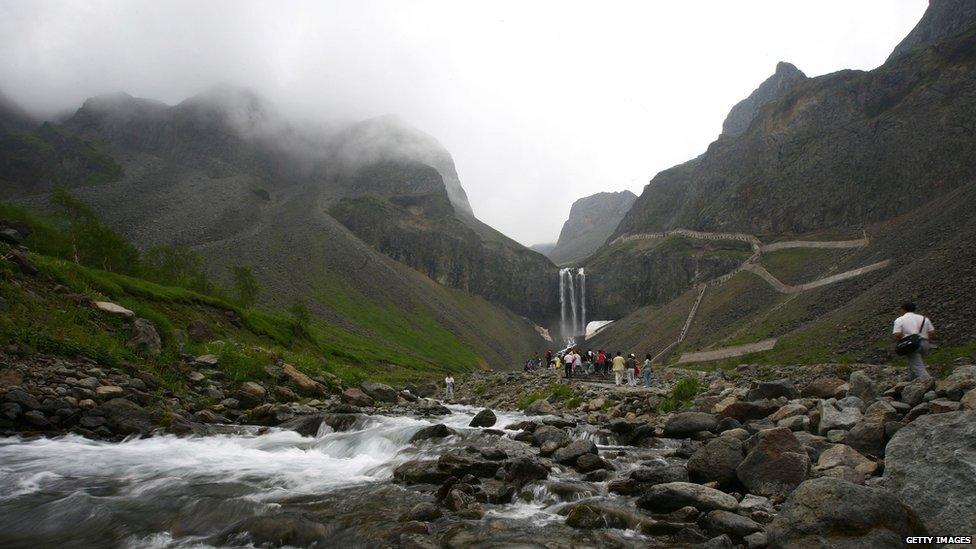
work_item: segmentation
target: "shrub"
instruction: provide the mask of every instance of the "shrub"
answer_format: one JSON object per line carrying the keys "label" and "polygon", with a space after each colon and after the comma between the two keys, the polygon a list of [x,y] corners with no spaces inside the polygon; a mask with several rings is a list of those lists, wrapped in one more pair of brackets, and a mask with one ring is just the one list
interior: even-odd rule
{"label": "shrub", "polygon": [[232,268],[232,272],[233,282],[239,303],[247,309],[256,303],[260,288],[259,284],[250,267],[238,265]]}

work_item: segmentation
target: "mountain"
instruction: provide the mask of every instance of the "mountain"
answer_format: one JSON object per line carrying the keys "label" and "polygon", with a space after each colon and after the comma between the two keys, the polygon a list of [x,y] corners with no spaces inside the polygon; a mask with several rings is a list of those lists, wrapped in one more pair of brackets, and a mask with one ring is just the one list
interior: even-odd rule
{"label": "mountain", "polygon": [[760,108],[781,95],[791,90],[802,81],[806,80],[805,74],[790,63],[782,62],[777,64],[775,72],[747,97],[735,105],[731,110],[723,123],[722,135],[731,136],[743,135],[757,115]]}
{"label": "mountain", "polygon": [[11,133],[22,133],[30,131],[39,124],[18,105],[0,90],[0,135]]}
{"label": "mountain", "polygon": [[[953,2],[933,2],[919,26],[884,65],[868,72],[848,70],[800,80],[767,99],[740,135],[724,133],[699,157],[655,175],[606,244],[587,261],[588,309],[601,318],[620,318],[594,339],[593,345],[628,347],[655,354],[673,344],[675,356],[696,351],[718,351],[739,345],[775,346],[747,359],[772,361],[891,360],[890,337],[886,331],[900,300],[913,299],[944,328],[941,357],[969,353],[974,335],[966,327],[973,319],[961,296],[976,289],[968,239],[976,236],[973,220],[963,212],[976,209],[976,75],[976,16],[952,9]],[[634,266],[623,273],[619,265]]]}
{"label": "mountain", "polygon": [[626,190],[619,192],[602,192],[576,200],[571,207],[569,216],[562,228],[557,242],[553,250],[545,254],[557,264],[568,264],[584,259],[605,243],[607,239],[630,208],[637,197],[631,192]]}
{"label": "mountain", "polygon": [[[188,247],[201,255],[211,276],[226,281],[232,265],[251,265],[262,287],[263,306],[281,311],[297,300],[305,301],[318,320],[339,329],[379,339],[412,355],[436,356],[428,347],[454,337],[473,352],[469,366],[509,367],[544,344],[533,323],[505,308],[499,300],[525,292],[516,263],[525,260],[533,264],[533,282],[546,283],[545,270],[550,269],[555,284],[555,268],[543,257],[497,235],[492,239],[470,237],[477,230],[458,220],[442,175],[424,159],[444,167],[450,156],[410,158],[411,144],[397,158],[348,164],[336,161],[357,148],[351,142],[369,143],[356,128],[324,139],[297,131],[267,102],[247,90],[219,87],[172,106],[123,94],[91,98],[57,130],[118,163],[120,177],[92,184],[69,181],[73,193],[96,210],[106,222],[143,249],[163,244]],[[424,265],[397,261],[376,242],[366,242],[331,214],[343,200],[381,200],[390,204],[383,221],[426,223],[429,230],[455,232],[472,259],[453,269],[479,281],[466,286],[448,277],[440,284],[425,275]],[[36,180],[33,187],[2,195],[35,208],[48,208],[48,186]],[[390,225],[383,237],[422,248],[424,243]],[[447,254],[459,252],[450,242],[437,251]],[[422,202],[428,196],[430,210],[410,202],[412,196]],[[403,142],[403,132],[396,132],[386,143]]]}
{"label": "mountain", "polygon": [[894,49],[887,61],[891,61],[917,48],[927,46],[967,30],[976,18],[976,3],[969,0],[930,0],[929,6],[921,19],[913,29]]}

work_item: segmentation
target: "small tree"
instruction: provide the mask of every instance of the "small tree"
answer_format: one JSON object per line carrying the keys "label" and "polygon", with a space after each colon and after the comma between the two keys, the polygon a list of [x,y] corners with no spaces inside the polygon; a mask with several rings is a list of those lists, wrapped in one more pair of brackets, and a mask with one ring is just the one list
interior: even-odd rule
{"label": "small tree", "polygon": [[143,267],[146,277],[159,283],[184,287],[204,293],[211,293],[214,289],[203,269],[203,262],[199,254],[185,247],[166,245],[161,245],[148,249],[143,256]]}
{"label": "small tree", "polygon": [[232,268],[234,287],[240,304],[245,307],[251,307],[256,303],[258,294],[260,293],[260,286],[250,267],[237,265]]}
{"label": "small tree", "polygon": [[110,227],[101,221],[95,210],[63,188],[58,188],[52,193],[51,202],[59,207],[70,223],[69,234],[74,261],[80,264],[101,269],[125,274],[136,275],[140,274],[140,253],[134,246]]}
{"label": "small tree", "polygon": [[296,332],[303,334],[307,333],[307,330],[311,320],[310,312],[305,304],[301,300],[297,300],[290,306],[289,311],[293,317],[293,321]]}

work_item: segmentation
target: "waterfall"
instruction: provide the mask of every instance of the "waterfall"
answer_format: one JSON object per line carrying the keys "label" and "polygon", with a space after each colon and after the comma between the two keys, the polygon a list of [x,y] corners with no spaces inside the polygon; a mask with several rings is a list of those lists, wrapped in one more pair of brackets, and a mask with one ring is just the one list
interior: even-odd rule
{"label": "waterfall", "polygon": [[562,336],[568,339],[585,333],[586,325],[586,288],[585,273],[583,268],[574,269],[568,268],[561,268],[559,274],[560,326]]}

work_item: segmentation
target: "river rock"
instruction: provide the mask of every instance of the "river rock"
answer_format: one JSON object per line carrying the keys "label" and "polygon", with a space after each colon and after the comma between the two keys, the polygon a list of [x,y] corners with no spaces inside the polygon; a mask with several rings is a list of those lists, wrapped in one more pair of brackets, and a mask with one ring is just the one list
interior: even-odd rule
{"label": "river rock", "polygon": [[698,483],[717,482],[723,486],[729,486],[735,483],[737,479],[736,469],[744,459],[743,442],[733,437],[721,436],[709,441],[692,455],[687,464],[688,474],[693,481]]}
{"label": "river rock", "polygon": [[796,399],[799,395],[792,381],[788,379],[781,379],[773,381],[762,381],[756,382],[752,388],[747,392],[746,399],[752,401],[766,399],[774,399],[780,397],[784,397],[788,399]]}
{"label": "river rock", "polygon": [[572,442],[556,450],[552,456],[553,461],[562,464],[573,464],[581,456],[585,454],[598,454],[596,444],[589,440],[580,439]]}
{"label": "river rock", "polygon": [[121,398],[114,398],[102,404],[93,410],[90,414],[104,417],[109,428],[114,432],[122,434],[147,434],[152,430],[153,426],[150,413],[138,405],[128,400]]}
{"label": "river rock", "polygon": [[252,381],[241,383],[236,394],[236,398],[240,401],[242,405],[249,408],[254,407],[262,403],[267,393],[264,387],[257,383]]}
{"label": "river rock", "polygon": [[470,427],[491,427],[495,424],[497,420],[496,416],[492,410],[485,408],[476,414],[469,424]]}
{"label": "river rock", "polygon": [[683,412],[674,415],[667,420],[664,429],[664,436],[672,438],[684,438],[689,437],[701,431],[713,431],[717,426],[717,420],[715,416],[711,414],[702,412]]}
{"label": "river rock", "polygon": [[402,516],[400,520],[407,521],[411,521],[411,520],[427,522],[433,521],[443,516],[443,513],[437,505],[427,502],[421,502],[412,507],[409,511]]}
{"label": "river rock", "polygon": [[757,443],[736,470],[738,478],[751,493],[766,496],[778,495],[783,496],[788,494],[807,478],[810,465],[810,457],[790,430],[783,428],[776,428],[762,431],[756,435]]}
{"label": "river rock", "polygon": [[435,424],[421,429],[418,431],[411,437],[410,442],[413,443],[425,440],[442,438],[456,434],[456,432],[443,424]]}
{"label": "river rock", "polygon": [[610,463],[594,453],[587,453],[578,457],[574,466],[580,473],[588,473],[600,470],[612,470],[613,467]]}
{"label": "river rock", "polygon": [[714,510],[706,514],[702,519],[700,524],[707,532],[713,535],[728,534],[735,538],[743,538],[755,532],[759,532],[764,530],[763,526],[751,519],[732,512],[721,510]]}
{"label": "river rock", "polygon": [[440,484],[452,476],[447,472],[440,468],[437,460],[412,460],[404,463],[395,468],[393,472],[393,477],[395,481],[407,484]]}
{"label": "river rock", "polygon": [[217,536],[216,543],[220,545],[233,546],[247,545],[255,547],[327,547],[330,541],[331,533],[330,529],[309,514],[303,513],[287,512],[274,515],[247,518],[235,524]]}
{"label": "river rock", "polygon": [[526,416],[550,415],[555,414],[555,410],[551,404],[545,399],[537,399],[526,408],[524,412]]}
{"label": "river rock", "polygon": [[673,482],[651,486],[638,500],[636,506],[657,513],[665,513],[677,510],[690,505],[701,511],[721,510],[734,511],[738,508],[738,501],[732,496],[718,490],[697,484],[682,482]]}
{"label": "river rock", "polygon": [[461,478],[468,474],[481,478],[489,478],[494,476],[499,468],[500,464],[496,461],[484,459],[480,454],[471,454],[464,450],[456,450],[441,455],[438,461],[438,467],[456,477]]}
{"label": "river rock", "polygon": [[281,363],[281,369],[282,375],[292,382],[301,394],[308,396],[321,396],[327,393],[324,386],[315,381],[292,365],[287,363]]}
{"label": "river rock", "polygon": [[160,353],[162,346],[160,337],[154,325],[150,320],[143,318],[136,318],[132,323],[130,330],[130,334],[127,346],[138,354],[145,356],[154,356]]}
{"label": "river rock", "polygon": [[515,486],[496,479],[485,479],[479,485],[475,496],[478,501],[491,504],[508,504],[512,502],[516,493]]}
{"label": "river rock", "polygon": [[538,480],[543,480],[547,478],[549,474],[549,467],[530,457],[521,457],[513,460],[505,465],[503,471],[503,475],[506,481],[522,485]]}
{"label": "river rock", "polygon": [[341,401],[344,403],[359,407],[369,407],[374,405],[375,401],[369,396],[361,390],[357,388],[349,388],[342,392],[340,396]]}
{"label": "river rock", "polygon": [[552,426],[544,425],[537,428],[532,434],[533,445],[540,447],[547,443],[555,443],[558,447],[568,443],[570,439],[569,435],[561,429]]}
{"label": "river rock", "polygon": [[903,501],[910,503],[930,532],[937,535],[969,535],[976,531],[976,475],[976,417],[976,411],[962,411],[921,417],[898,431],[888,443],[885,454],[883,484]]}
{"label": "river rock", "polygon": [[880,547],[902,547],[905,536],[921,534],[923,530],[914,518],[912,511],[904,505],[892,494],[884,490],[857,485],[835,478],[824,477],[805,481],[789,497],[780,512],[767,529],[769,547],[780,548],[796,547],[849,548],[873,549]]}
{"label": "river rock", "polygon": [[397,394],[395,390],[388,385],[380,383],[368,381],[364,381],[360,385],[361,390],[367,395],[376,401],[381,402],[386,402],[391,403],[396,402]]}

